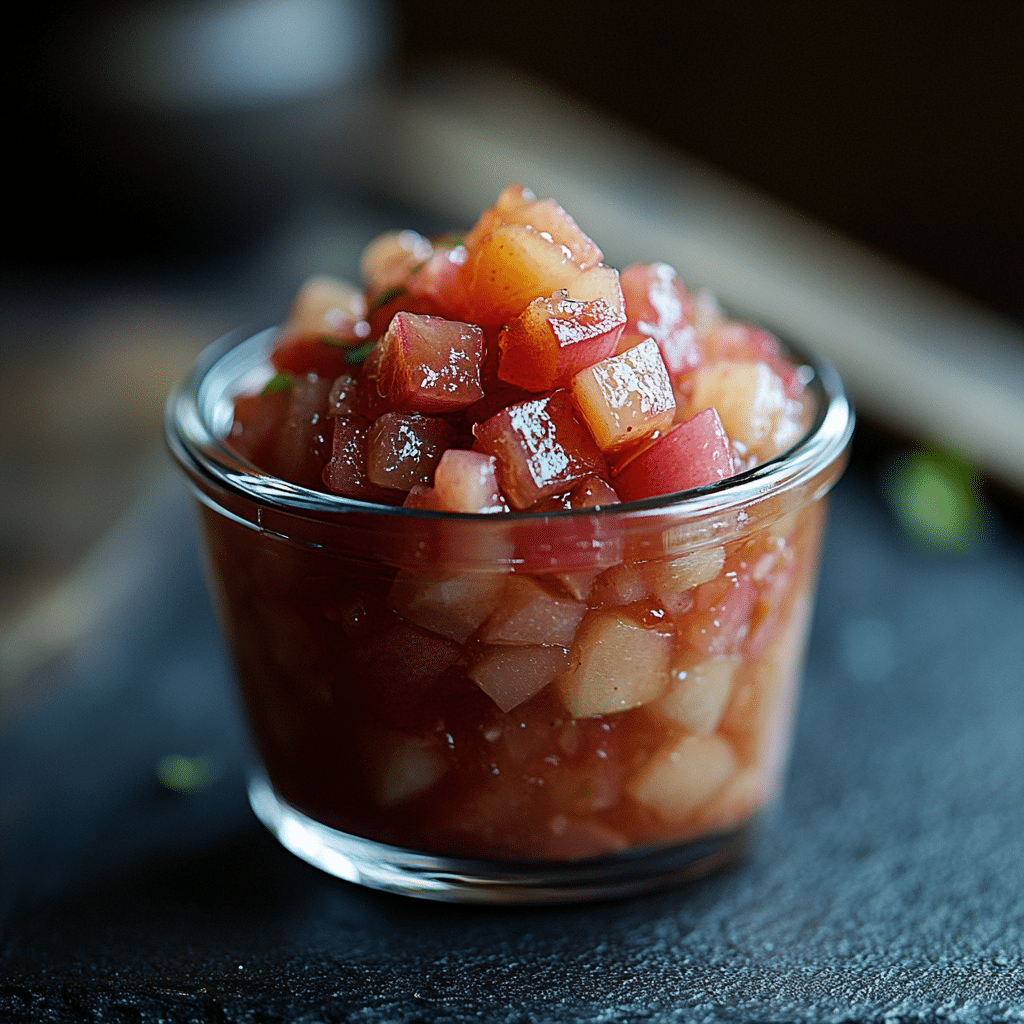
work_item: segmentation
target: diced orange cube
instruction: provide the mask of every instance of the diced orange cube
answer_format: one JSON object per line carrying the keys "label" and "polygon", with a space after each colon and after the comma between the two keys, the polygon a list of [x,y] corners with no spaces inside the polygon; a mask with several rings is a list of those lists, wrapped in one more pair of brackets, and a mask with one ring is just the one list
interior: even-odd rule
{"label": "diced orange cube", "polygon": [[504,190],[495,205],[484,213],[465,238],[466,249],[472,249],[499,226],[510,224],[528,226],[549,237],[555,244],[565,248],[574,262],[582,269],[586,270],[600,263],[602,256],[600,249],[578,226],[572,217],[553,199],[537,200],[532,190],[519,185],[513,185]]}
{"label": "diced orange cube", "polygon": [[613,353],[625,319],[623,314],[614,310],[601,298],[586,302],[570,299],[563,290],[548,298],[537,298],[503,330],[499,338],[500,360],[498,375],[501,380],[532,392],[543,392],[566,386],[576,373],[604,359]]}
{"label": "diced orange cube", "polygon": [[561,289],[568,288],[581,271],[569,251],[532,227],[518,224],[503,224],[487,235],[468,254],[467,260],[461,269],[460,276],[471,304],[473,322],[485,327],[499,326],[508,323],[522,312],[534,298],[551,295]]}

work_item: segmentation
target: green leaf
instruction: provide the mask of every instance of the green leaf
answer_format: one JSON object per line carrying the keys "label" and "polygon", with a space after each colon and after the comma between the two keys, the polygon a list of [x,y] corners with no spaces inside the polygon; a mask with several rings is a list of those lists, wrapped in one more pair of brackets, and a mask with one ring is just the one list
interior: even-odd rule
{"label": "green leaf", "polygon": [[174,792],[186,793],[205,788],[213,782],[220,773],[217,767],[209,758],[203,757],[190,758],[180,755],[169,755],[162,758],[158,763],[156,771],[157,777],[161,784]]}
{"label": "green leaf", "polygon": [[464,243],[464,236],[456,233],[446,233],[432,238],[431,241],[435,249],[452,249]]}
{"label": "green leaf", "polygon": [[376,341],[369,341],[348,350],[345,355],[345,360],[348,365],[358,365],[364,362],[367,357],[376,345]]}
{"label": "green leaf", "polygon": [[292,375],[288,373],[278,373],[265,385],[261,393],[262,396],[269,396],[281,393],[290,385],[292,379]]}
{"label": "green leaf", "polygon": [[919,451],[902,455],[892,462],[883,479],[884,490],[898,522],[916,543],[931,550],[962,553],[978,547],[984,538],[987,515],[987,509],[980,493],[980,474],[976,468],[952,453],[936,451]]}
{"label": "green leaf", "polygon": [[395,299],[406,293],[407,289],[403,286],[394,286],[381,293],[370,306],[367,312],[367,316],[369,317]]}

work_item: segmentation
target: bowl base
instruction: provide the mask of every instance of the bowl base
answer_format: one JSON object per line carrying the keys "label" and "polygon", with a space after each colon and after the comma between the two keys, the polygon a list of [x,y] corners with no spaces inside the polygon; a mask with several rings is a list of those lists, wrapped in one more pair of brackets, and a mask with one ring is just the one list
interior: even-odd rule
{"label": "bowl base", "polygon": [[252,773],[248,784],[249,802],[255,814],[287,850],[337,878],[375,889],[446,902],[493,904],[553,904],[617,898],[666,888],[703,877],[744,855],[756,826],[756,817],[726,832],[680,844],[655,846],[605,857],[572,861],[496,861],[461,859],[416,852],[341,832],[310,818],[287,803],[273,789],[263,771]]}

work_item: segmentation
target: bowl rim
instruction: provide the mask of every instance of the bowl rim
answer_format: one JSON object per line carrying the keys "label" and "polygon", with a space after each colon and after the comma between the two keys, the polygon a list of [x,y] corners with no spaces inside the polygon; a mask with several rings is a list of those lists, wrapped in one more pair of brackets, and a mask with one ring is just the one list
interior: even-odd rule
{"label": "bowl rim", "polygon": [[[224,335],[200,353],[187,376],[170,392],[164,412],[165,440],[173,456],[195,485],[204,481],[260,505],[295,514],[331,517],[353,513],[400,519],[480,522],[544,520],[612,515],[632,518],[658,515],[670,509],[675,517],[696,518],[733,511],[755,503],[769,493],[778,494],[807,484],[847,453],[855,425],[855,412],[836,369],[822,356],[811,356],[783,339],[784,352],[811,372],[807,387],[818,394],[815,416],[806,433],[789,449],[752,468],[703,487],[626,502],[576,509],[490,513],[465,513],[382,505],[308,488],[268,474],[233,451],[223,440],[231,428],[234,398],[271,378],[267,359],[280,333],[277,326],[254,332],[242,326]],[[814,499],[823,496],[837,480],[844,463],[815,490]]]}

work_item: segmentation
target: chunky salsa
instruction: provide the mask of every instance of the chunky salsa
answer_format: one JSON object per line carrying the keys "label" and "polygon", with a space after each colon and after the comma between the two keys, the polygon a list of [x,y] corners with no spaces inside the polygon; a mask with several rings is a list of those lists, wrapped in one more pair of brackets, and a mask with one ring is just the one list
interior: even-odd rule
{"label": "chunky salsa", "polygon": [[[443,513],[465,513],[540,524],[531,535],[551,551],[546,563],[525,567],[496,542],[492,565],[470,569],[441,555],[427,566],[318,555],[313,547],[270,542],[255,549],[246,532],[207,513],[225,618],[259,750],[277,793],[304,813],[343,831],[403,847],[465,857],[566,860],[723,832],[746,821],[773,795],[784,760],[821,527],[821,503],[812,503],[722,543],[673,544],[663,529],[655,552],[601,523],[618,505],[714,484],[784,453],[805,434],[814,412],[808,373],[768,331],[725,317],[709,293],[692,293],[665,263],[638,264],[617,272],[561,206],[514,185],[465,236],[428,239],[408,230],[378,237],[362,255],[363,288],[320,277],[303,286],[276,343],[262,388],[237,398],[228,445],[268,475],[363,502]],[[556,521],[574,523],[572,543],[559,547]],[[593,510],[593,516],[557,517],[568,509]]]}

